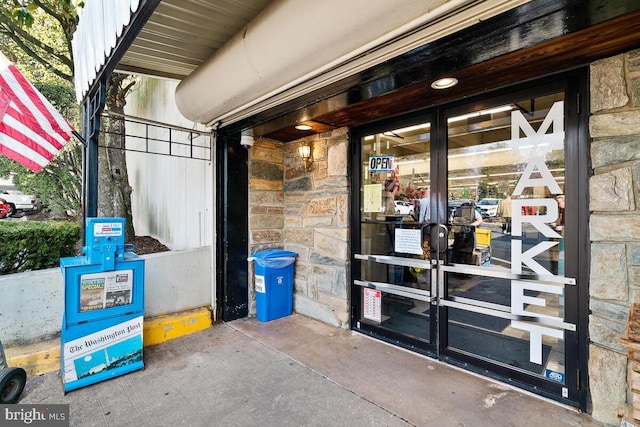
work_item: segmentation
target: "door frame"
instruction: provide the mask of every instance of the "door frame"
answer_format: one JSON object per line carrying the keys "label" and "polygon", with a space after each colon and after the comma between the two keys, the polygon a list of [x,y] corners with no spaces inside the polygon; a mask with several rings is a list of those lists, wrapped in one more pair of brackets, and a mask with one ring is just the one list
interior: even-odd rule
{"label": "door frame", "polygon": [[[562,402],[586,410],[588,389],[588,320],[590,244],[587,231],[589,218],[588,202],[588,178],[590,173],[588,127],[589,95],[588,70],[584,68],[547,77],[458,101],[352,128],[351,133],[352,180],[351,203],[356,215],[352,215],[352,254],[360,253],[361,231],[360,213],[361,163],[361,137],[393,128],[398,128],[432,120],[431,150],[431,177],[431,212],[436,213],[438,224],[447,222],[447,117],[465,111],[514,99],[518,96],[536,96],[559,91],[565,91],[565,184],[571,191],[565,193],[567,208],[576,214],[573,221],[565,227],[566,253],[577,254],[567,266],[567,276],[576,278],[577,286],[565,286],[567,305],[565,309],[565,322],[576,324],[576,332],[565,331],[566,362],[576,366],[566,367],[565,383],[556,385],[546,380],[472,357],[446,348],[446,306],[436,305],[431,318],[431,344],[427,346],[422,342],[390,333],[381,334],[375,327],[359,323],[362,303],[358,286],[351,285],[351,328],[383,340],[464,368]],[[352,282],[361,275],[360,261],[352,256]],[[568,396],[562,398],[562,387],[567,387]]]}
{"label": "door frame", "polygon": [[217,132],[216,141],[216,213],[216,258],[216,314],[218,319],[229,321],[246,317],[249,311],[248,290],[249,285],[248,266],[248,235],[249,231],[248,212],[248,189],[249,185],[248,152],[240,143],[241,133],[228,134],[224,129]]}

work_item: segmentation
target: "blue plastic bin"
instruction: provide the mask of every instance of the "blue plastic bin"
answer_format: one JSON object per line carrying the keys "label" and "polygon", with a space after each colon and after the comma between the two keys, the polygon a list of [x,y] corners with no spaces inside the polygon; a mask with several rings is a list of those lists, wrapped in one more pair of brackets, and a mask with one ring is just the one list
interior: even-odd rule
{"label": "blue plastic bin", "polygon": [[264,322],[291,315],[293,306],[293,286],[294,272],[295,252],[277,249],[267,249],[256,253],[247,259],[254,262],[256,297],[256,316],[258,320]]}

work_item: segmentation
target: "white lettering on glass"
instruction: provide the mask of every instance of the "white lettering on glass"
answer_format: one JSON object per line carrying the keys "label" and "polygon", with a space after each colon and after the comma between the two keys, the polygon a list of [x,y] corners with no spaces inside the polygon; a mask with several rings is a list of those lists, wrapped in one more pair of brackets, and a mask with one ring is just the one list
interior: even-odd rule
{"label": "white lettering on glass", "polygon": [[546,300],[543,298],[534,297],[525,295],[525,290],[529,290],[539,292],[551,293],[559,295],[562,295],[563,290],[560,286],[531,282],[512,280],[512,296],[511,311],[514,314],[547,319],[562,322],[564,319],[557,317],[533,312],[525,310],[525,305],[534,305],[542,307],[546,307]]}
{"label": "white lettering on glass", "polygon": [[[537,133],[524,116],[521,111],[517,110],[512,111],[511,118],[512,121],[511,136],[512,149],[514,154],[519,154],[519,149],[523,141],[520,137],[520,129],[524,133],[529,140],[529,145],[535,150],[539,152],[544,138],[550,141],[549,147],[546,151],[557,149],[562,149],[564,145],[564,101],[558,101],[553,104],[543,122],[540,126]],[[553,123],[553,132],[547,136],[547,132]]]}
{"label": "white lettering on glass", "polygon": [[[544,159],[540,157],[533,157],[528,163],[525,169],[512,194],[514,196],[520,196],[525,188],[530,187],[547,187],[552,194],[560,194],[562,191],[545,163]],[[530,176],[536,172],[540,174],[542,178],[533,178]]]}
{"label": "white lettering on glass", "polygon": [[[564,103],[560,101],[553,104],[537,132],[533,128],[520,111],[512,111],[511,141],[513,154],[518,156],[520,148],[531,148],[534,155],[528,162],[525,169],[512,194],[516,197],[521,196],[526,188],[547,188],[551,194],[561,194],[562,190],[554,178],[541,155],[552,150],[564,148]],[[523,237],[523,223],[528,223],[544,236],[557,239],[563,237],[547,225],[556,221],[559,216],[557,202],[553,199],[517,199],[512,200],[512,237]],[[564,291],[563,286],[549,285],[531,281],[511,280],[511,313],[531,318],[547,319],[563,322],[562,318],[538,313],[525,309],[535,306],[546,307],[546,301],[542,298],[525,295],[525,290],[562,295]],[[523,240],[514,238],[511,243],[511,271],[515,274],[522,274],[523,265],[539,275],[551,275],[551,273],[533,258],[558,245],[559,241],[543,241],[523,252]],[[513,320],[510,326],[529,332],[530,342],[530,362],[539,364],[543,363],[542,335],[563,339],[565,331],[531,322]],[[524,138],[520,137],[522,131],[527,140],[525,145]],[[547,131],[552,128],[553,132],[548,135]]]}
{"label": "white lettering on glass", "polygon": [[522,266],[525,265],[531,269],[535,273],[541,275],[551,275],[551,273],[532,258],[544,252],[557,245],[559,242],[547,241],[541,242],[525,252],[522,252],[522,240],[512,240],[512,273],[517,274],[522,274]]}
{"label": "white lettering on glass", "polygon": [[[528,223],[532,225],[545,236],[549,238],[558,238],[562,237],[547,224],[558,220],[558,211],[557,202],[552,199],[514,199],[512,202],[512,236],[522,236],[522,223]],[[547,211],[543,215],[529,214],[523,214],[523,206],[542,207]]]}
{"label": "white lettering on glass", "polygon": [[529,331],[530,335],[530,361],[533,363],[542,364],[542,335],[551,336],[560,339],[564,339],[564,334],[562,330],[552,328],[536,324],[518,321],[512,321],[511,326],[518,329]]}

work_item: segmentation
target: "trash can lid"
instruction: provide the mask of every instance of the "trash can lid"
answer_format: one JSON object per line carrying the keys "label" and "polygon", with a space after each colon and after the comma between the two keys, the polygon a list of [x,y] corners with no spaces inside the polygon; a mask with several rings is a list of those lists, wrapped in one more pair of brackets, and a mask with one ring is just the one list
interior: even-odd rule
{"label": "trash can lid", "polygon": [[278,258],[295,257],[298,255],[297,253],[290,251],[278,249],[267,249],[257,252],[248,258],[249,260],[258,259],[262,260]]}

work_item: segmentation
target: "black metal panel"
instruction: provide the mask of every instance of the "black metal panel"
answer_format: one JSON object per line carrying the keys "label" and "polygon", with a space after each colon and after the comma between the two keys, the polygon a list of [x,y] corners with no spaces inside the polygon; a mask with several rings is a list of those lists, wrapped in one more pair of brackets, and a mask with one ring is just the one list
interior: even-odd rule
{"label": "black metal panel", "polygon": [[260,126],[264,127],[265,134],[275,130],[270,127],[272,120],[277,122],[277,128],[293,124],[298,118],[295,112],[311,117],[310,108],[322,110],[318,105],[330,99],[333,107],[345,107],[375,98],[420,83],[430,82],[439,77],[504,55],[526,49],[607,21],[640,10],[640,2],[632,0],[534,0],[446,37],[439,39],[334,83],[258,114],[237,123],[229,125],[229,129],[240,130]]}
{"label": "black metal panel", "polygon": [[350,319],[350,326],[355,329],[356,325],[360,318],[362,305],[361,292],[353,283],[354,278],[361,278],[361,261],[354,259],[354,254],[361,253],[361,240],[360,209],[361,205],[360,196],[360,189],[362,185],[362,179],[360,171],[361,167],[361,138],[366,135],[362,131],[351,129],[349,137],[349,146],[351,163],[350,167],[351,171],[350,210],[352,213],[350,217],[351,259],[350,258],[351,270],[351,277],[348,278],[350,285],[348,287],[351,298]]}
{"label": "black metal panel", "polygon": [[[573,315],[578,326],[577,334],[574,335],[576,352],[573,356],[577,361],[578,372],[569,379],[578,386],[578,395],[569,397],[580,402],[582,410],[587,410],[588,384],[588,367],[589,345],[588,339],[589,297],[589,283],[591,254],[590,250],[589,225],[589,179],[592,170],[590,156],[588,125],[590,106],[590,94],[588,73],[586,71],[572,80],[577,84],[568,86],[567,97],[575,103],[571,109],[573,114],[568,114],[567,133],[567,163],[566,168],[568,183],[575,183],[575,191],[565,192],[567,209],[577,213],[570,227],[566,232],[574,235],[568,235],[567,241],[573,243],[564,249],[569,253],[576,253],[581,255],[573,260],[573,271],[569,274],[575,274],[578,284],[567,289],[567,298],[573,298],[577,303]],[[572,294],[577,292],[577,298]]]}
{"label": "black metal panel", "polygon": [[240,133],[230,134],[219,131],[216,142],[216,157],[217,161],[216,178],[216,242],[217,254],[216,258],[217,308],[222,320],[228,321],[248,316],[248,161],[248,152],[240,143]]}
{"label": "black metal panel", "polygon": [[85,144],[83,147],[83,160],[82,203],[83,225],[88,217],[97,217],[98,183],[98,140],[100,132],[101,118],[102,111],[104,110],[106,101],[106,87],[104,81],[100,81],[92,95],[85,100],[83,107],[83,119],[84,123],[83,132],[83,136]]}

